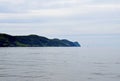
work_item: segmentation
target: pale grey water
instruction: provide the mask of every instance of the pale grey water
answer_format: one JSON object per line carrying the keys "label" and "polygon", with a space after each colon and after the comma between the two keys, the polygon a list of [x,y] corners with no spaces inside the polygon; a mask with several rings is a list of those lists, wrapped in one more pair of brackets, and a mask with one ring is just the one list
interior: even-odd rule
{"label": "pale grey water", "polygon": [[105,48],[99,49],[101,48],[95,49],[97,48],[92,49],[88,48],[77,48],[57,47],[33,47],[28,47],[24,48],[0,48],[0,81],[120,81],[120,51],[119,49]]}

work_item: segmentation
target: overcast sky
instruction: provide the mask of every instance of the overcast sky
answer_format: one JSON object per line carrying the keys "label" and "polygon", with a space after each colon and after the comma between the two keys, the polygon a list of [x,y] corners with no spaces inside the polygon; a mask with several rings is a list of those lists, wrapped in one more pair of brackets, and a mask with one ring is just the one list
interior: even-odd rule
{"label": "overcast sky", "polygon": [[120,34],[120,0],[0,0],[0,32],[3,33],[7,33],[15,35],[30,34],[36,34],[44,36],[53,36],[57,37],[58,36],[75,35],[77,36],[83,34]]}

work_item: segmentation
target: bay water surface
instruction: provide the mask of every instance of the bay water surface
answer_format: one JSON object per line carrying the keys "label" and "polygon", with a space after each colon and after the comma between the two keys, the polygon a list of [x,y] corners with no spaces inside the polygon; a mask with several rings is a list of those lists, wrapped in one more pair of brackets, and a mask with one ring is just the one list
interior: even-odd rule
{"label": "bay water surface", "polygon": [[120,81],[120,49],[112,48],[89,48],[69,47],[10,47],[6,48],[0,48],[0,81]]}

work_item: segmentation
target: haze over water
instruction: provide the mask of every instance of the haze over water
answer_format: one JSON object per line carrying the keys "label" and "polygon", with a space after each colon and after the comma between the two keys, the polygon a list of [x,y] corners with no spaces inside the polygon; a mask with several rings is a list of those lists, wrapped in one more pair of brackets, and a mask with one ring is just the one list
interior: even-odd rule
{"label": "haze over water", "polygon": [[19,48],[21,47],[13,48],[0,48],[0,80],[3,81],[119,81],[120,79],[120,55],[119,56],[120,51],[119,49],[109,48],[102,48],[96,49],[88,48],[84,48],[68,47],[70,48],[64,47],[27,47]]}

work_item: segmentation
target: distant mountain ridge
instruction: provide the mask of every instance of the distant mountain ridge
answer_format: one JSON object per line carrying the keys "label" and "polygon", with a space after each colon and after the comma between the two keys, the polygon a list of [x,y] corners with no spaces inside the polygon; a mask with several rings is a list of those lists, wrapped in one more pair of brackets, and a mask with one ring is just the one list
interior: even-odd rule
{"label": "distant mountain ridge", "polygon": [[57,39],[48,39],[48,38],[36,35],[21,36],[14,36],[6,34],[0,33],[0,47],[80,47],[80,44],[77,42],[72,42],[68,40],[64,39],[63,40]]}

